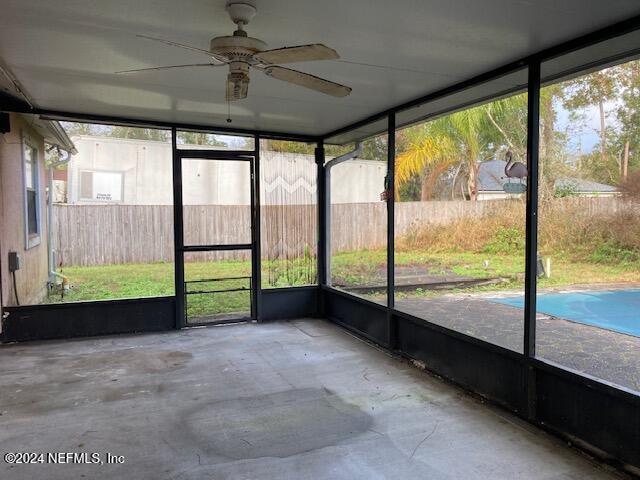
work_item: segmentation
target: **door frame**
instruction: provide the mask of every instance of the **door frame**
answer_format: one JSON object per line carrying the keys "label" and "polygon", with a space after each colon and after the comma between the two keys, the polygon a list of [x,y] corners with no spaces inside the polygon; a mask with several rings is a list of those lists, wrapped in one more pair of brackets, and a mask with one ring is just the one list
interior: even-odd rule
{"label": "door frame", "polygon": [[[178,149],[176,141],[176,129],[172,130],[173,169],[174,227],[174,259],[175,273],[174,277],[176,317],[176,329],[198,326],[197,322],[187,324],[185,300],[184,252],[227,250],[251,250],[251,267],[250,318],[245,317],[206,324],[211,325],[251,320],[260,321],[261,287],[260,238],[259,179],[259,137],[254,135],[254,150],[206,150]],[[229,161],[248,161],[250,166],[250,176],[251,244],[203,245],[184,245],[184,239],[182,163],[183,159],[195,159]]]}

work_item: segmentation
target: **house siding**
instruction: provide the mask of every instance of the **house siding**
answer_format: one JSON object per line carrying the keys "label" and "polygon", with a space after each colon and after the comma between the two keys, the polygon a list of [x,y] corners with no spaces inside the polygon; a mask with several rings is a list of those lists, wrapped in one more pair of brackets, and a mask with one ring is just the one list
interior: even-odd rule
{"label": "house siding", "polygon": [[[16,304],[13,282],[8,266],[8,255],[10,251],[17,251],[21,258],[21,267],[16,273],[16,284],[20,303],[24,305],[40,303],[46,294],[48,275],[47,231],[46,214],[46,196],[47,174],[44,164],[44,139],[17,114],[10,114],[11,131],[3,135],[4,141],[0,143],[0,226],[0,275],[3,306],[12,306]],[[22,156],[22,135],[28,135],[38,150],[40,222],[40,244],[25,250],[25,222]]]}

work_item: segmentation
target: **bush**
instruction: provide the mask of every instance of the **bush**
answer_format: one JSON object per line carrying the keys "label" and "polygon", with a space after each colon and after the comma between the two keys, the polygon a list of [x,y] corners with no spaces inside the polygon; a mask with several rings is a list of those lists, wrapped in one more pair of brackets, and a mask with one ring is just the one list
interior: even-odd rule
{"label": "bush", "polygon": [[634,263],[640,260],[640,253],[637,251],[620,245],[612,240],[602,243],[596,247],[589,257],[589,260],[595,263],[610,264],[625,264]]}
{"label": "bush", "polygon": [[574,183],[566,182],[556,186],[554,192],[554,196],[557,198],[563,198],[573,196],[575,196],[577,192],[577,185]]}
{"label": "bush", "polygon": [[514,227],[500,227],[496,232],[491,240],[482,249],[483,253],[498,254],[523,254],[525,246],[524,230]]}
{"label": "bush", "polygon": [[[538,242],[540,255],[562,256],[565,260],[612,264],[640,262],[640,203],[622,198],[606,198],[598,199],[571,196],[562,198],[551,198],[540,202],[538,225]],[[429,252],[463,252],[523,256],[525,245],[525,223],[524,204],[505,201],[483,215],[476,217],[469,216],[444,224],[432,224],[416,226],[412,231],[395,243],[400,250],[421,250]]]}

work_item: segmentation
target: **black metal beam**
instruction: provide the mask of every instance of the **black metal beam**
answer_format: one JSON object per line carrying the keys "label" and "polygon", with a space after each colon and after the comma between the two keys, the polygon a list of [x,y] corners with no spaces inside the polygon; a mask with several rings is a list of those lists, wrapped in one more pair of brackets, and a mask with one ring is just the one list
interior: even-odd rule
{"label": "black metal beam", "polygon": [[32,109],[26,108],[7,109],[7,110],[40,115],[54,120],[109,124],[164,129],[176,128],[178,130],[209,132],[214,134],[247,136],[251,137],[258,134],[263,138],[313,143],[317,142],[320,136],[294,133],[263,131],[256,129],[250,129],[210,125],[160,121],[105,115],[92,114],[37,108]]}
{"label": "black metal beam", "polygon": [[317,239],[317,274],[319,290],[317,300],[318,304],[316,310],[320,315],[324,315],[324,296],[321,287],[327,284],[327,263],[329,260],[327,248],[327,236],[329,231],[329,227],[327,219],[328,210],[327,199],[327,189],[324,163],[325,161],[325,153],[323,141],[318,141],[314,152],[317,169]]}
{"label": "black metal beam", "polygon": [[185,284],[198,283],[220,282],[224,281],[235,280],[244,280],[251,279],[251,276],[238,276],[234,277],[223,277],[203,279],[185,281]]}
{"label": "black metal beam", "polygon": [[388,117],[387,140],[387,176],[385,188],[388,188],[388,197],[386,201],[387,207],[387,286],[388,324],[389,328],[388,337],[388,341],[391,349],[397,348],[397,322],[392,313],[395,306],[395,150],[396,118],[395,113],[390,113]]}
{"label": "black metal beam", "polygon": [[[541,70],[541,62],[535,58],[529,65],[528,76],[527,146],[527,194],[525,236],[526,240],[525,263],[525,281],[523,350],[525,358],[530,359],[535,357],[536,337],[536,304],[537,282],[537,242],[538,188],[539,145]],[[529,361],[526,371],[527,405],[527,414],[530,419],[536,418],[536,404],[537,400],[536,389],[536,370]]]}
{"label": "black metal beam", "polygon": [[183,245],[181,249],[184,252],[192,252],[215,251],[220,251],[243,250],[252,250],[252,243],[247,244],[234,244],[194,245]]}
{"label": "black metal beam", "polygon": [[327,204],[328,192],[328,188],[326,180],[324,164],[325,160],[325,154],[323,142],[318,142],[315,151],[315,162],[317,166],[317,191],[318,227],[317,260],[318,282],[321,286],[327,284],[327,265],[329,254],[327,251],[327,234],[329,230],[328,220],[328,208],[331,208]]}
{"label": "black metal beam", "polygon": [[2,320],[2,333],[0,333],[0,342],[38,341],[57,338],[75,338],[89,336],[161,331],[167,331],[175,328],[175,297],[170,296],[110,300],[88,301],[3,307],[3,311],[6,315]]}
{"label": "black metal beam", "polygon": [[341,134],[379,120],[385,116],[448,96],[489,81],[528,66],[531,62],[548,60],[615,37],[623,35],[640,28],[640,14],[628,19],[590,33],[545,49],[499,67],[437,91],[426,94],[409,101],[368,116],[358,121],[333,130],[320,136],[325,140],[336,135]]}
{"label": "black metal beam", "polygon": [[537,252],[537,225],[538,191],[539,137],[540,109],[540,62],[533,61],[530,66],[528,74],[529,80],[527,126],[527,166],[528,172],[527,185],[526,222],[525,230],[526,235],[525,270],[524,329],[524,344],[523,351],[526,357],[535,357],[536,332],[535,328],[536,324]]}
{"label": "black metal beam", "polygon": [[171,128],[172,145],[173,201],[174,225],[174,278],[175,300],[175,328],[179,329],[184,327],[186,323],[185,313],[184,292],[184,264],[183,221],[182,177],[182,161],[177,148],[177,136],[176,127]]}
{"label": "black metal beam", "polygon": [[23,113],[31,110],[30,105],[24,100],[5,92],[0,89],[0,111],[13,112]]}
{"label": "black metal beam", "polygon": [[218,293],[241,292],[251,292],[252,289],[248,287],[237,287],[239,288],[227,289],[204,290],[185,291],[185,295],[204,294]]}
{"label": "black metal beam", "polygon": [[192,159],[228,160],[237,161],[251,161],[254,157],[254,151],[250,150],[210,150],[188,149],[179,149],[181,158]]}
{"label": "black metal beam", "polygon": [[259,321],[262,321],[262,300],[261,277],[261,224],[260,201],[260,137],[257,133],[254,137],[254,147],[252,167],[252,184],[251,188],[252,194],[252,241],[253,245],[252,252],[252,306],[253,312],[252,317]]}

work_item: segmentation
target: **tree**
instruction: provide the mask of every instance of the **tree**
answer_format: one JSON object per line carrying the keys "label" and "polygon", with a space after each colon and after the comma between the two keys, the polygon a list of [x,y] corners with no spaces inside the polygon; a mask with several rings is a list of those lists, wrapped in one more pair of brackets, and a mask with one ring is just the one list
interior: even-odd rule
{"label": "tree", "polygon": [[478,173],[481,154],[487,146],[487,139],[485,135],[488,120],[482,105],[453,113],[414,127],[406,133],[408,139],[407,148],[396,158],[396,178],[399,184],[406,181],[413,175],[424,175],[423,179],[422,198],[429,197],[438,177],[453,165],[463,162],[467,171],[467,188],[469,196],[473,201],[477,200],[478,188]]}
{"label": "tree", "polygon": [[630,169],[640,169],[640,61],[632,61],[618,67],[620,74],[619,78],[622,91],[620,97],[621,102],[616,111],[616,117],[620,126],[620,135],[612,143],[618,154],[621,180],[623,184],[627,181]]}
{"label": "tree", "polygon": [[100,136],[108,136],[118,138],[157,141],[168,141],[170,137],[170,132],[166,130],[115,125],[109,125],[69,122],[62,122],[63,127],[69,136],[81,135]]}
{"label": "tree", "polygon": [[86,123],[68,122],[60,122],[66,132],[69,136],[88,135],[108,135],[112,127],[103,125]]}
{"label": "tree", "polygon": [[183,131],[179,131],[177,134],[177,142],[180,144],[196,145],[207,146],[213,146],[228,147],[227,143],[220,140],[213,134],[205,133],[201,132]]}
{"label": "tree", "polygon": [[170,132],[166,130],[153,129],[149,128],[143,128],[124,126],[113,126],[110,132],[110,136],[118,138],[142,140],[155,141],[160,141],[165,142],[169,140],[170,136]]}
{"label": "tree", "polygon": [[585,75],[580,76],[566,83],[563,89],[563,100],[565,108],[570,110],[581,109],[593,106],[598,106],[600,123],[599,128],[600,144],[599,142],[601,162],[605,162],[607,153],[606,148],[606,120],[605,103],[615,98],[618,93],[617,71],[615,67],[601,70]]}
{"label": "tree", "polygon": [[[440,126],[433,123],[426,123],[405,130],[403,134],[406,145],[404,150],[396,159],[395,179],[397,185],[401,186],[407,184],[417,177],[421,177],[420,200],[424,201],[432,198],[434,185],[438,177],[450,166],[457,161],[457,148],[452,138],[443,132],[438,130]],[[399,198],[400,189],[396,190],[396,198]]]}
{"label": "tree", "polygon": [[316,145],[311,143],[295,142],[283,140],[265,139],[262,144],[261,147],[266,150],[287,153],[294,153],[310,155],[314,155]]}

